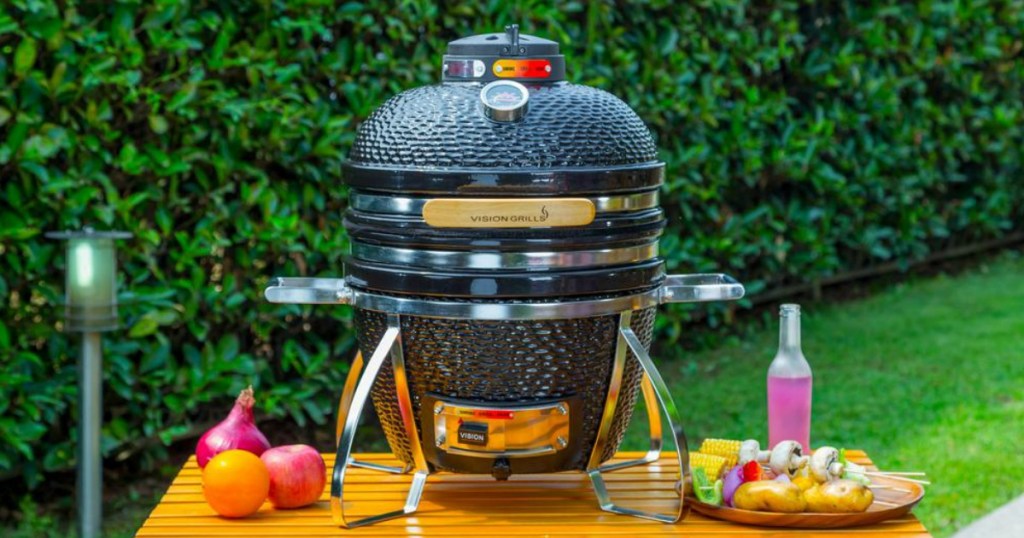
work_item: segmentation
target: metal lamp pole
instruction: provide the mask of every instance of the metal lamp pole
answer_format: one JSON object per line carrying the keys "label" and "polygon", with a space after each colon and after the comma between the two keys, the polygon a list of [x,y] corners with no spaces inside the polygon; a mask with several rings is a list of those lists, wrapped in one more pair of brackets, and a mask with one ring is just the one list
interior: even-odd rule
{"label": "metal lamp pole", "polygon": [[101,333],[118,328],[116,292],[116,251],[113,240],[131,238],[131,233],[115,231],[99,232],[87,227],[80,231],[50,232],[45,235],[49,238],[66,240],[65,330],[82,333],[82,344],[79,365],[78,502],[81,538],[95,538],[100,536],[102,517],[102,464],[101,441],[102,409],[102,370]]}

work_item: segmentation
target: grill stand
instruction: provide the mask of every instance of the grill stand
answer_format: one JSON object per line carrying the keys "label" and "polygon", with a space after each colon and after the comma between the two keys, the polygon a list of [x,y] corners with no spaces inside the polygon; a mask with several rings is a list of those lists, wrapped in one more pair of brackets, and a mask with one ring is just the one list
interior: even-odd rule
{"label": "grill stand", "polygon": [[[399,315],[388,315],[388,328],[364,369],[361,352],[353,361],[339,405],[337,432],[337,455],[332,477],[331,506],[336,523],[346,528],[355,528],[411,514],[417,510],[429,471],[424,459],[414,421],[402,354],[400,319]],[[687,444],[679,415],[668,389],[649,356],[630,326],[632,311],[620,312],[619,331],[611,383],[599,432],[587,471],[602,510],[671,524],[683,519],[688,511],[681,493],[678,511],[672,514],[659,514],[622,507],[611,501],[602,473],[653,463],[660,458],[662,446],[662,427],[660,411],[664,409],[672,432],[680,468],[680,479],[683,484],[689,477]],[[351,459],[352,446],[361,413],[384,360],[390,356],[396,376],[396,393],[415,462],[404,467],[385,466]],[[643,369],[642,391],[648,416],[650,447],[644,458],[601,466],[600,460],[614,417],[625,364],[629,351],[635,355]],[[357,467],[394,474],[403,474],[416,469],[404,508],[352,521],[346,519],[343,507],[345,474],[348,467]]]}
{"label": "grill stand", "polygon": [[[613,369],[598,435],[586,470],[602,510],[667,523],[674,523],[684,518],[689,509],[684,500],[684,485],[690,475],[686,440],[679,413],[669,390],[649,355],[630,326],[633,310],[667,302],[700,302],[737,299],[743,296],[744,287],[726,275],[675,275],[667,278],[663,287],[626,298],[558,303],[508,303],[502,304],[456,303],[382,296],[350,289],[342,279],[303,278],[278,278],[264,293],[271,302],[309,304],[348,304],[358,307],[387,312],[387,329],[365,366],[360,353],[353,362],[339,405],[337,432],[337,454],[332,476],[330,505],[335,522],[344,528],[355,528],[411,514],[417,510],[430,471],[424,456],[415,423],[405,370],[401,338],[401,314],[488,319],[545,319],[619,313],[619,324]],[[350,457],[359,420],[374,383],[386,358],[390,358],[394,372],[398,405],[414,462],[403,468],[359,462]],[[679,502],[677,512],[670,514],[646,512],[619,506],[612,501],[603,477],[604,473],[658,461],[662,448],[660,411],[665,413],[672,435],[679,464]],[[650,449],[644,458],[602,466],[600,462],[618,402],[626,360],[630,352],[638,359],[644,372],[642,389],[647,409],[650,434]],[[350,466],[397,474],[415,471],[404,507],[400,509],[350,521],[346,519],[343,505],[345,473]]]}
{"label": "grill stand", "polygon": [[[419,443],[405,373],[400,333],[400,315],[388,314],[388,328],[359,377],[353,392],[349,393],[348,388],[353,385],[352,380],[362,362],[361,356],[353,364],[339,407],[339,424],[343,424],[338,442],[336,459],[333,471],[330,502],[333,516],[337,524],[347,528],[354,528],[414,513],[419,504],[429,471]],[[346,520],[343,506],[344,480],[347,469],[352,464],[351,457],[352,446],[361,413],[382,365],[387,356],[391,359],[395,375],[397,397],[404,425],[414,457],[414,470],[413,481],[402,509],[351,521]],[[391,473],[405,473],[408,469],[360,463],[360,467]]]}

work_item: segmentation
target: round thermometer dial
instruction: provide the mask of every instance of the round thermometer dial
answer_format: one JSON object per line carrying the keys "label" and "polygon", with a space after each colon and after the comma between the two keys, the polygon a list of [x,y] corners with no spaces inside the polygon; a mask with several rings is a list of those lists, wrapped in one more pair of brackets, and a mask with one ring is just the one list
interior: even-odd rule
{"label": "round thermometer dial", "polygon": [[481,90],[480,97],[485,115],[493,121],[504,122],[518,121],[526,114],[529,97],[529,90],[519,82],[500,80],[485,85]]}

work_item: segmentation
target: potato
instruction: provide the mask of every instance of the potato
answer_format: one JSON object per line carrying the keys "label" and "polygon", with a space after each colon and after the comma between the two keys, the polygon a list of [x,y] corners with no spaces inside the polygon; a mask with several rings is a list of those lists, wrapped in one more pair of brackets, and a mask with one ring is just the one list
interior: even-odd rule
{"label": "potato", "polygon": [[733,498],[733,506],[740,509],[760,511],[795,513],[805,511],[806,503],[803,493],[799,487],[791,483],[768,480],[763,480],[744,483],[737,489]]}
{"label": "potato", "polygon": [[807,510],[811,512],[834,513],[853,513],[864,512],[872,504],[874,499],[873,494],[869,488],[858,482],[850,480],[838,480],[817,485],[803,492],[807,503]]}
{"label": "potato", "polygon": [[801,490],[805,491],[818,484],[812,477],[806,476],[799,476],[791,480],[793,483],[798,486]]}

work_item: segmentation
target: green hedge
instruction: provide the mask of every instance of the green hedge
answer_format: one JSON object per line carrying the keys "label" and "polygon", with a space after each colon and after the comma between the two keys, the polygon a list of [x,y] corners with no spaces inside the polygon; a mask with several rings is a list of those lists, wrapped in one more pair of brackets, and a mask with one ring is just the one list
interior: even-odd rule
{"label": "green hedge", "polygon": [[[556,3],[483,1],[440,7],[429,2],[229,1],[77,2],[10,0],[0,16],[0,477],[21,474],[29,484],[73,464],[76,408],[75,338],[58,330],[63,258],[61,244],[43,239],[42,231],[83,226],[131,230],[136,238],[121,243],[124,330],[107,336],[104,446],[111,457],[159,461],[169,440],[188,435],[222,414],[232,394],[251,381],[256,384],[264,414],[327,426],[353,347],[349,309],[271,306],[260,292],[269,275],[338,274],[348,242],[339,222],[346,198],[338,170],[359,121],[391,94],[438,80],[440,56],[447,40],[520,22],[524,30],[565,42],[571,79],[610,90],[630,103],[655,131],[670,173],[663,200],[672,222],[662,248],[674,271],[730,271],[757,291],[891,260],[910,261],[935,250],[1004,235],[1024,216],[1021,148],[1024,144],[1023,8],[1020,2],[715,2]],[[689,313],[679,308],[662,315],[662,336],[672,342]]]}

